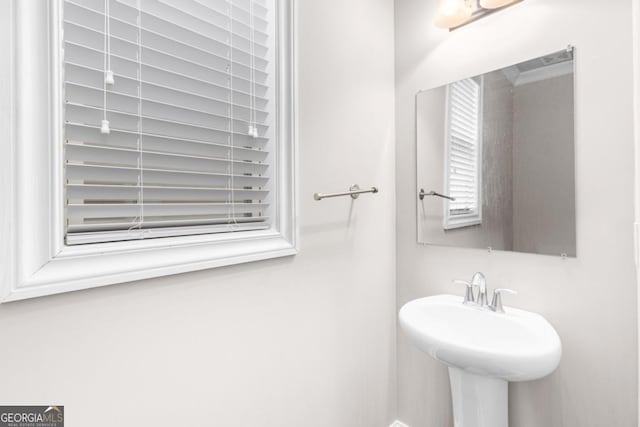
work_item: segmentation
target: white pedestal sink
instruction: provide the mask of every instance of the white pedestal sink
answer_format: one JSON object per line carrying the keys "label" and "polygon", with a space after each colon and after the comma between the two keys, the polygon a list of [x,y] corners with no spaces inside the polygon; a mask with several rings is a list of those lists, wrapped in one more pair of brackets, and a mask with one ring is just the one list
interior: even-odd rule
{"label": "white pedestal sink", "polygon": [[541,378],[551,373],[558,366],[561,356],[561,342],[554,328],[540,315],[522,310],[505,307],[505,313],[497,313],[471,304],[464,305],[460,296],[441,295],[414,300],[404,305],[399,312],[400,326],[419,349],[448,366],[450,378],[455,427],[508,427],[507,385],[509,381],[525,381]]}

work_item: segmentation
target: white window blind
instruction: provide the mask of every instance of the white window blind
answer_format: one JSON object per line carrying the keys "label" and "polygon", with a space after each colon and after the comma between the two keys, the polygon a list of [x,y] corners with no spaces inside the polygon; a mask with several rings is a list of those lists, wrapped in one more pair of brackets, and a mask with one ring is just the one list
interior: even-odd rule
{"label": "white window blind", "polygon": [[480,170],[481,160],[481,153],[482,87],[481,82],[468,78],[450,84],[448,88],[448,127],[446,144],[447,148],[447,194],[455,199],[447,201],[444,222],[445,228],[453,228],[477,224],[481,222],[481,207],[480,198],[481,174]]}
{"label": "white window blind", "polygon": [[274,148],[272,119],[274,115],[274,7],[269,0],[65,0],[63,12],[65,173],[66,177],[66,239],[67,245],[223,232],[236,232],[269,228],[273,208]]}

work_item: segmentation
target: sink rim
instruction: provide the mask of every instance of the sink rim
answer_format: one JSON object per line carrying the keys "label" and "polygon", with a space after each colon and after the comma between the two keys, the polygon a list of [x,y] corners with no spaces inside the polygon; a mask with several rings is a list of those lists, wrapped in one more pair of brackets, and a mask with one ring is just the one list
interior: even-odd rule
{"label": "sink rim", "polygon": [[[550,374],[558,366],[562,352],[561,341],[555,329],[544,317],[536,313],[511,307],[505,306],[505,313],[497,313],[474,306],[462,304],[462,297],[446,294],[441,294],[412,300],[403,305],[399,312],[399,323],[414,345],[427,354],[449,366],[457,367],[472,373],[500,378],[510,381],[522,381],[540,378]],[[490,319],[485,323],[494,323],[503,319],[509,321],[509,333],[513,334],[517,328],[522,328],[522,331],[538,341],[538,348],[524,345],[520,348],[509,349],[509,344],[500,346],[500,338],[496,337],[497,345],[493,348],[489,345],[476,346],[460,342],[464,337],[465,332],[448,340],[435,328],[431,334],[425,325],[419,325],[419,321],[432,320],[434,316],[441,316],[443,321],[447,321],[448,316],[441,313],[426,315],[419,313],[429,306],[454,310],[469,314],[457,318],[461,320],[452,326],[447,324],[447,329],[460,327],[478,331],[478,324],[464,323],[478,319]],[[481,329],[483,334],[488,336],[492,333]]]}

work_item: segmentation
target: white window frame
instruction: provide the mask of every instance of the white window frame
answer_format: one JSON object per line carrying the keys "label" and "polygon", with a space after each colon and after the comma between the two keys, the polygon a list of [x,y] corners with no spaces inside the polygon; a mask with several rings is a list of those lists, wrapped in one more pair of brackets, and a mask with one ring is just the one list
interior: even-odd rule
{"label": "white window frame", "polygon": [[11,301],[240,263],[297,254],[296,201],[296,80],[294,7],[296,0],[277,0],[277,110],[275,116],[277,141],[276,158],[275,218],[270,229],[264,230],[70,246],[64,244],[63,134],[61,63],[61,23],[62,0],[3,0],[0,5],[0,45],[6,55],[0,67],[0,193],[4,203],[0,218],[0,302]]}
{"label": "white window frame", "polygon": [[[473,213],[460,215],[450,215],[450,201],[446,199],[443,205],[443,226],[444,230],[450,230],[460,228],[473,226],[482,224],[482,199],[483,195],[482,188],[483,184],[482,179],[482,160],[483,138],[484,97],[484,76],[479,76],[480,95],[478,135],[477,178],[477,186],[476,190],[477,204],[477,211]],[[450,134],[450,84],[446,88],[445,113],[445,129],[444,154],[445,158],[444,179],[444,188],[448,193],[449,183],[450,158],[449,154]]]}

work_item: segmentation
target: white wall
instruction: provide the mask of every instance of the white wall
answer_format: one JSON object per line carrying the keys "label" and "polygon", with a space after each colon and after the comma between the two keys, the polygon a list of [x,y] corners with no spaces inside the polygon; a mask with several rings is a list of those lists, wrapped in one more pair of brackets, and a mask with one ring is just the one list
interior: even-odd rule
{"label": "white wall", "polygon": [[[486,272],[490,288],[503,286],[517,289],[521,293],[505,303],[542,313],[557,329],[562,339],[564,353],[559,369],[548,378],[510,387],[510,419],[512,427],[624,427],[637,425],[637,367],[636,294],[632,239],[634,162],[633,148],[631,1],[564,0],[528,0],[451,33],[436,29],[432,23],[437,1],[400,0],[395,3],[396,37],[397,250],[398,306],[416,297],[459,291],[449,285],[452,278],[469,278],[477,269]],[[415,124],[414,95],[419,89],[431,87],[558,50],[569,44],[576,45],[576,125],[577,259],[502,252],[423,246],[416,244]],[[451,425],[449,388],[446,368],[414,349],[400,332],[398,336],[398,417],[412,427],[441,427]]]}
{"label": "white wall", "polygon": [[[53,403],[65,405],[68,427],[154,426],[307,427],[388,427],[395,414],[395,279],[393,7],[392,0],[299,1],[300,134],[299,139],[300,210],[300,255],[293,257],[0,305],[0,402]],[[381,193],[362,196],[353,204],[346,198],[314,202],[312,192],[343,190],[356,181],[362,186],[377,185]],[[0,2],[0,17],[8,17],[6,1]]]}
{"label": "white wall", "polygon": [[[640,261],[637,246],[640,239],[640,0],[632,0],[633,43],[634,95],[634,121],[635,163],[635,215],[636,263],[636,271],[637,283],[640,283],[640,269],[638,265]],[[638,404],[640,407],[640,393],[638,393],[639,400]],[[638,424],[640,427],[640,419]],[[640,317],[637,318],[640,322]]]}

